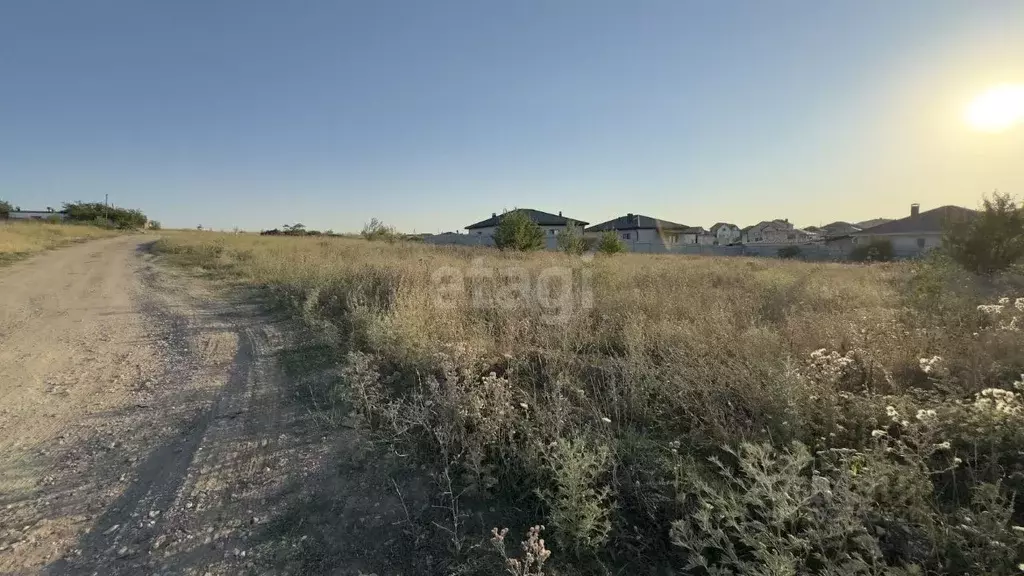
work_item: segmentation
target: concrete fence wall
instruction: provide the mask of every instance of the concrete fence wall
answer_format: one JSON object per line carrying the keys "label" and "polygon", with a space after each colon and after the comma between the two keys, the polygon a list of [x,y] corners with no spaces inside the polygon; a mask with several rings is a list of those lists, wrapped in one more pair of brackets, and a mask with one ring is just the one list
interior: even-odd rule
{"label": "concrete fence wall", "polygon": [[[849,259],[850,245],[817,243],[811,244],[752,244],[723,246],[694,244],[687,244],[667,246],[661,243],[625,242],[627,251],[642,253],[669,254],[682,254],[716,256],[777,257],[781,248],[797,246],[801,252],[794,258],[809,261],[843,261]],[[432,244],[494,247],[493,237],[462,234],[443,234],[424,237],[424,242]],[[895,256],[902,259],[919,257],[921,252],[914,250],[896,250]],[[558,250],[556,238],[546,237],[546,250]]]}

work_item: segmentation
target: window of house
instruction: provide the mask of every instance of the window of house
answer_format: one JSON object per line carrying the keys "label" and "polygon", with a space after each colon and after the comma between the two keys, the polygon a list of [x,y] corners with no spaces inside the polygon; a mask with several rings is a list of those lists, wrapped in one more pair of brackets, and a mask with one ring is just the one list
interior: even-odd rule
{"label": "window of house", "polygon": [[926,239],[924,238],[917,238],[917,240],[916,240],[918,248],[924,248],[926,243]]}
{"label": "window of house", "polygon": [[674,243],[678,243],[679,239],[679,237],[677,234],[673,234],[669,236],[670,242]]}
{"label": "window of house", "polygon": [[623,233],[622,235],[622,239],[627,240],[631,239],[630,238],[630,233]]}

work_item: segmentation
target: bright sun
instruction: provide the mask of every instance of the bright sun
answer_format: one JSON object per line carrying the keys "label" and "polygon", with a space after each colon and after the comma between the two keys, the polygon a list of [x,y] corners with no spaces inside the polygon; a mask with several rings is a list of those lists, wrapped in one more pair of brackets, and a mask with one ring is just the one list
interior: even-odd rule
{"label": "bright sun", "polygon": [[1011,128],[1018,124],[1024,124],[1024,84],[1005,84],[991,88],[974,99],[969,105],[966,112],[966,121],[975,129],[987,132],[1002,132]]}

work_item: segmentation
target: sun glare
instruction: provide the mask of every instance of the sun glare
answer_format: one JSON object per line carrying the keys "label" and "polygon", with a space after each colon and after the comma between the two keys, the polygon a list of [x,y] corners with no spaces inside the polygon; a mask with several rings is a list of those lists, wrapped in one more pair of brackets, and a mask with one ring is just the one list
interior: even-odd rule
{"label": "sun glare", "polygon": [[1024,124],[1024,85],[1015,85],[1007,84],[993,87],[977,97],[969,105],[966,112],[966,118],[969,125],[975,129],[987,132],[1003,132],[1019,124]]}

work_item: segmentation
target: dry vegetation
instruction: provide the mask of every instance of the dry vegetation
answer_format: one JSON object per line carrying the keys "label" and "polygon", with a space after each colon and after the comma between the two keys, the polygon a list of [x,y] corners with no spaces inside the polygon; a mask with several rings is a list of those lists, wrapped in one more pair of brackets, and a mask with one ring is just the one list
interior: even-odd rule
{"label": "dry vegetation", "polygon": [[0,264],[18,259],[37,252],[50,249],[76,242],[116,235],[117,231],[86,225],[78,225],[32,222],[0,222]]}
{"label": "dry vegetation", "polygon": [[[427,572],[472,574],[681,573],[704,574],[1017,574],[1024,559],[1019,492],[1024,485],[1024,413],[1019,388],[1024,357],[1017,316],[1024,316],[1024,290],[1013,273],[981,281],[937,259],[924,264],[844,265],[768,260],[639,255],[583,258],[547,252],[533,255],[332,238],[282,238],[191,233],[169,235],[155,247],[179,264],[199,266],[274,294],[329,341],[338,376],[320,389],[317,406],[332,423],[352,413],[379,444],[407,456],[409,470],[427,470],[437,485],[432,506],[409,519],[446,548]],[[473,524],[512,528],[483,534]]]}

